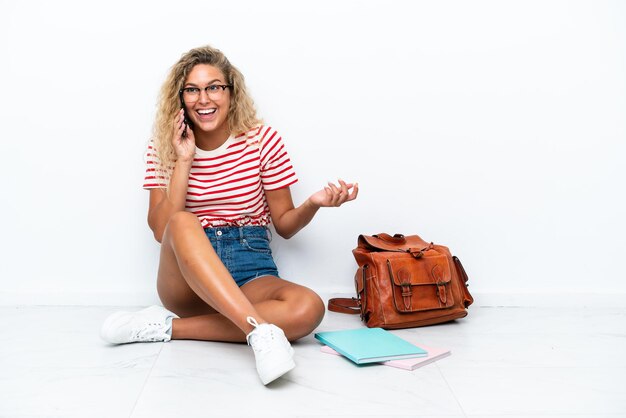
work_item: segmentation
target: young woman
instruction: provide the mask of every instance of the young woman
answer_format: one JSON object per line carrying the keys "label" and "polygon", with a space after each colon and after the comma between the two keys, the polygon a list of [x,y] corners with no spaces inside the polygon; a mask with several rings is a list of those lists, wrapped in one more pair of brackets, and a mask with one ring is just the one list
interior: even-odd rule
{"label": "young woman", "polygon": [[281,137],[276,130],[259,120],[241,74],[219,50],[207,46],[188,51],[173,67],[161,90],[153,138],[148,150],[147,169],[144,187],[150,190],[148,223],[161,247],[157,284],[158,293],[164,307],[153,306],[138,312],[118,312],[108,317],[102,326],[101,337],[114,344],[181,339],[240,342],[247,341],[254,351],[258,373],[263,383],[267,384],[295,367],[292,348],[289,342],[308,335],[319,325],[326,310],[318,294],[305,287],[280,278],[269,247],[270,235],[268,225],[272,222],[277,233],[285,238],[290,238],[309,223],[320,207],[337,207],[357,197],[358,185],[339,181],[313,194],[299,207],[294,206],[289,188],[297,179]]}

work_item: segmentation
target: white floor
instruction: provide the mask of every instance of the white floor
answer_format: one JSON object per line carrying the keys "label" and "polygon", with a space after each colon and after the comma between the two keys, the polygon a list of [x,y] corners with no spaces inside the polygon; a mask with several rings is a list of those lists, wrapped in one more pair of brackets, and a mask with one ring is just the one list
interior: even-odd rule
{"label": "white floor", "polygon": [[[471,308],[468,318],[450,324],[393,332],[415,343],[452,349],[452,356],[411,372],[380,365],[358,367],[343,358],[323,353],[312,335],[295,344],[297,368],[266,388],[258,380],[250,347],[239,344],[181,341],[110,346],[99,340],[98,329],[103,319],[118,308],[88,307],[0,307],[0,315],[4,319],[0,339],[0,417],[104,417],[256,417],[364,416],[381,417],[585,417],[591,418],[626,417],[626,309]],[[361,327],[358,317],[328,313],[319,331]]]}

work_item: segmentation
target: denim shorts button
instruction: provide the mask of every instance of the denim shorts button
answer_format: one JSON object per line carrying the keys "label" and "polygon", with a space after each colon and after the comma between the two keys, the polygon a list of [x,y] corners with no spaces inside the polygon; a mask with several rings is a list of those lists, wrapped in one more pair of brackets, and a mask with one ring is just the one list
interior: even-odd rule
{"label": "denim shorts button", "polygon": [[217,236],[221,236],[222,235],[222,231],[220,230],[219,230],[216,232]]}

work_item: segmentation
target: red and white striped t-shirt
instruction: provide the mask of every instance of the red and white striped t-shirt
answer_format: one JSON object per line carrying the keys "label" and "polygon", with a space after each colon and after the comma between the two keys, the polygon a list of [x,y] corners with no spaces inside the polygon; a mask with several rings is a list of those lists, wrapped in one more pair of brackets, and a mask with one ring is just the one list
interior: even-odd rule
{"label": "red and white striped t-shirt", "polygon": [[[236,137],[231,137],[220,147],[211,151],[206,151],[196,148],[196,152],[190,173],[186,201],[186,210],[197,215],[203,227],[226,226],[267,225],[271,222],[269,209],[264,191],[287,187],[298,181],[280,135],[270,126],[261,126]],[[166,188],[164,180],[156,174],[156,164],[158,160],[151,141],[146,154],[147,166],[143,189]]]}

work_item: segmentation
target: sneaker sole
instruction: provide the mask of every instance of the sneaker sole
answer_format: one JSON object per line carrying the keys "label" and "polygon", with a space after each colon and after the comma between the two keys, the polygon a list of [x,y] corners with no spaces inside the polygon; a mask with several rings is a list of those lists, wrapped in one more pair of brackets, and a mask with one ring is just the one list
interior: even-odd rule
{"label": "sneaker sole", "polygon": [[260,376],[261,379],[264,385],[266,385],[280,377],[288,372],[294,368],[295,368],[295,363],[293,359],[289,359],[289,360],[279,365],[273,370],[269,373],[265,373],[264,376]]}

